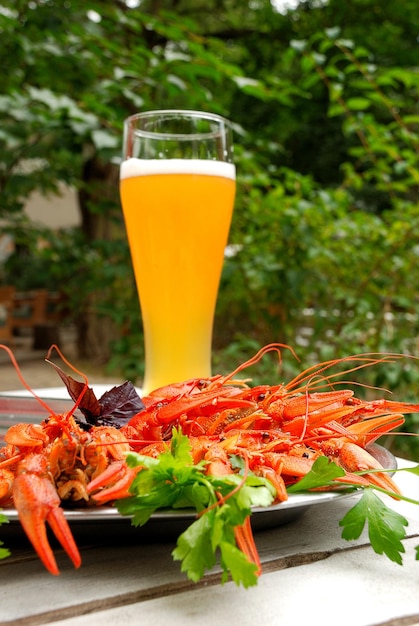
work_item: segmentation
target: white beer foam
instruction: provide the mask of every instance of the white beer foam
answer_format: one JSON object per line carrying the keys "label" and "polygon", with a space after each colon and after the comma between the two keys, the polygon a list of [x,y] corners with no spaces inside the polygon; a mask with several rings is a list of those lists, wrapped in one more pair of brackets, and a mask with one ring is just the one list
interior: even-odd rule
{"label": "white beer foam", "polygon": [[120,175],[121,179],[132,177],[145,175],[168,174],[195,174],[217,176],[228,178],[235,180],[236,176],[236,170],[234,164],[222,161],[198,159],[139,159],[134,157],[121,162]]}

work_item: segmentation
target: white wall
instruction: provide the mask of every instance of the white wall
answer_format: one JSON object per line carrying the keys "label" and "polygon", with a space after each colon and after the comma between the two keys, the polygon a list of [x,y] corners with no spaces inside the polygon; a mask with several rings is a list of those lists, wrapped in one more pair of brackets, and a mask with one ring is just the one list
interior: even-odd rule
{"label": "white wall", "polygon": [[24,212],[35,222],[54,229],[72,227],[80,224],[80,218],[78,210],[76,193],[70,188],[62,186],[62,195],[58,196],[50,196],[46,197],[37,192],[33,193],[29,198]]}

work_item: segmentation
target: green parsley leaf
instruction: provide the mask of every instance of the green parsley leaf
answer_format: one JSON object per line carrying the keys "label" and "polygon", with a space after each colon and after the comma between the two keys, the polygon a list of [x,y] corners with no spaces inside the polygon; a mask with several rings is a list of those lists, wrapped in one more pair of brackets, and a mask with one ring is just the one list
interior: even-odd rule
{"label": "green parsley leaf", "polygon": [[325,456],[319,456],[315,461],[310,471],[301,479],[296,483],[287,489],[288,493],[293,493],[310,490],[330,485],[335,479],[345,475],[345,471],[332,461]]}
{"label": "green parsley leaf", "polygon": [[190,580],[197,582],[202,578],[206,569],[210,569],[216,564],[216,559],[211,540],[212,525],[215,512],[213,510],[201,516],[195,521],[182,533],[178,539],[176,548],[171,552],[174,560],[182,562],[181,567],[181,571],[187,574]]}
{"label": "green parsley leaf", "polygon": [[249,561],[242,551],[236,547],[234,537],[234,516],[228,504],[221,508],[214,508],[205,512],[182,533],[178,539],[176,548],[172,552],[173,559],[182,561],[181,571],[185,572],[193,582],[199,581],[204,574],[205,569],[211,569],[216,563],[215,551],[220,550],[220,562],[222,569],[222,583],[228,582],[229,574],[237,585],[243,584],[245,588],[256,584],[257,580],[256,572],[258,567]]}
{"label": "green parsley leaf", "polygon": [[[408,526],[408,521],[401,515],[390,508],[376,495],[375,490],[391,496],[390,492],[374,485],[363,487],[354,482],[352,486],[348,481],[347,486],[354,489],[363,489],[363,495],[354,507],[350,509],[338,524],[343,527],[342,538],[352,540],[359,538],[366,524],[368,525],[368,534],[371,545],[375,552],[379,554],[384,554],[391,560],[402,565],[402,554],[406,551],[401,541],[406,535],[405,527]],[[345,474],[341,468],[325,457],[319,457],[314,463],[310,472],[294,485],[288,488],[289,493],[312,490],[321,487],[334,485],[334,481]],[[412,468],[403,468],[399,471],[409,471],[419,476],[419,465]],[[403,496],[399,496],[401,500],[419,504],[419,502]],[[419,560],[419,547],[418,545],[416,559]],[[354,472],[361,475],[369,472]]]}
{"label": "green parsley leaf", "polygon": [[[8,549],[4,548],[0,548],[0,559],[3,559],[8,557],[9,555],[10,557],[10,552]],[[0,542],[0,545],[3,545],[3,542]]]}
{"label": "green parsley leaf", "polygon": [[257,572],[257,566],[253,563],[249,562],[243,553],[235,546],[230,542],[222,541],[219,545],[221,553],[221,561],[223,568],[223,572],[222,583],[227,582],[228,578],[227,572],[231,572],[233,580],[237,585],[241,584],[246,588],[255,585],[257,581],[256,570]]}
{"label": "green parsley leaf", "polygon": [[364,488],[363,495],[355,506],[349,510],[339,524],[343,528],[342,537],[348,540],[357,539],[361,534],[366,523],[368,524],[368,533],[372,548],[379,554],[384,554],[391,560],[401,565],[403,560],[401,554],[406,551],[401,541],[406,536],[405,527],[409,523],[404,517],[388,507],[384,503],[374,492],[372,488]]}
{"label": "green parsley leaf", "polygon": [[[10,556],[10,552],[8,549],[0,547],[0,555],[0,559],[6,558],[6,557]],[[0,525],[3,523],[7,523],[9,522],[8,518],[4,515],[0,513]],[[4,543],[0,541],[0,546]]]}
{"label": "green parsley leaf", "polygon": [[405,471],[407,471],[414,474],[419,476],[419,465],[417,465],[413,467],[406,467],[402,469]]}
{"label": "green parsley leaf", "polygon": [[274,500],[275,490],[269,481],[250,474],[245,477],[238,474],[230,474],[220,477],[205,475],[205,461],[194,465],[189,439],[179,431],[173,430],[171,448],[154,459],[140,454],[130,453],[126,456],[129,467],[140,467],[130,489],[132,496],[115,502],[119,512],[124,515],[131,515],[133,525],[143,525],[157,509],[166,508],[174,509],[185,508],[194,509],[199,517],[180,536],[172,554],[174,559],[181,561],[181,569],[194,582],[201,579],[206,569],[213,568],[219,554],[223,583],[231,576],[232,580],[247,587],[257,582],[257,568],[236,545],[235,528],[242,525],[251,513],[253,506],[269,506]]}

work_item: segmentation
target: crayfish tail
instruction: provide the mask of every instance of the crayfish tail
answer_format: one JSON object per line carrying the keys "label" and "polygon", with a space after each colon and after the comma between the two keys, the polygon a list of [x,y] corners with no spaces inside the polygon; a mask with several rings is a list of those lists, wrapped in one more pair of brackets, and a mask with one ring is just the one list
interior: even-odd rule
{"label": "crayfish tail", "polygon": [[97,477],[90,482],[87,487],[87,492],[91,494],[96,503],[101,504],[114,500],[128,497],[130,493],[129,489],[137,473],[137,469],[129,468],[124,461],[117,461],[113,463]]}

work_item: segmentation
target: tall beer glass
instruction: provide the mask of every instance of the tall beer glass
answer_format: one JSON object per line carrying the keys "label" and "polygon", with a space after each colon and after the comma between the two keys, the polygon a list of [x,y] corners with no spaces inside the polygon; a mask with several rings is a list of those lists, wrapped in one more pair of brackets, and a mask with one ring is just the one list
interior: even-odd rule
{"label": "tall beer glass", "polygon": [[141,113],[125,119],[123,158],[120,174],[120,194],[141,309],[145,343],[145,375],[143,385],[144,395],[163,385],[199,377],[211,376],[211,358],[213,321],[223,262],[232,216],[235,194],[235,167],[232,162],[231,125],[226,119],[213,114],[193,111],[168,110]]}

